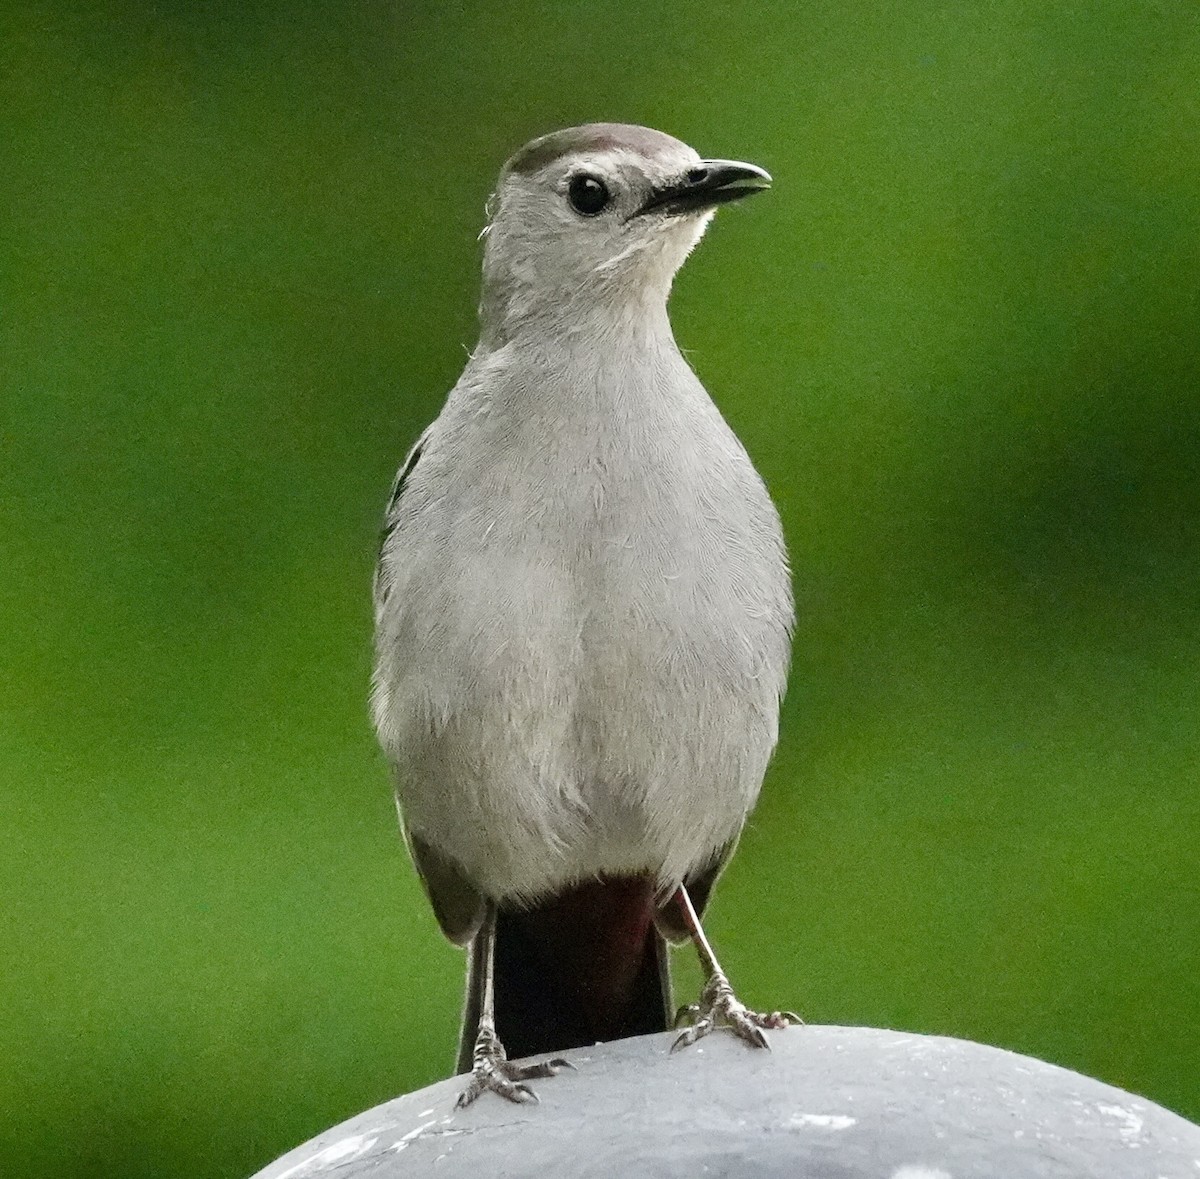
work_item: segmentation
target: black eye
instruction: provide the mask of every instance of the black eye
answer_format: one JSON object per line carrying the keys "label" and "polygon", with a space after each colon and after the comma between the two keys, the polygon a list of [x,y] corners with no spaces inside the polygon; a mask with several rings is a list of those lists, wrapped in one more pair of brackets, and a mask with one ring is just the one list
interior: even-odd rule
{"label": "black eye", "polygon": [[570,203],[576,211],[585,216],[593,216],[601,212],[609,203],[610,195],[607,186],[594,175],[580,174],[572,178],[569,184],[568,193]]}

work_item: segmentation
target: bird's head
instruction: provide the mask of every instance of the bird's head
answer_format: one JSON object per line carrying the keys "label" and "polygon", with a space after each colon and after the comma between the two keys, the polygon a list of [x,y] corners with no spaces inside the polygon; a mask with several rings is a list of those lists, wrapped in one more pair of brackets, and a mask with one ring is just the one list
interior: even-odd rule
{"label": "bird's head", "polygon": [[702,235],[717,206],[768,188],[771,176],[753,164],[701,158],[690,146],[666,134],[639,126],[597,123],[558,131],[531,141],[506,162],[489,208],[490,224],[485,228],[484,286],[481,313],[485,337],[501,340],[526,327],[554,324],[557,331],[599,315],[619,320],[664,307],[674,274]]}

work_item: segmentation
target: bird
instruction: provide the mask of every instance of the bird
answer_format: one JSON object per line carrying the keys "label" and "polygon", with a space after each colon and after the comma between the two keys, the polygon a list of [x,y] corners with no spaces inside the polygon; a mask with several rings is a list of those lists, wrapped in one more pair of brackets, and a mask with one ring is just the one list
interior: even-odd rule
{"label": "bird", "polygon": [[[538,1100],[528,1081],[570,1066],[565,1058],[517,1060],[684,1025],[673,1047],[682,1048],[719,1027],[766,1048],[766,1030],[798,1021],[791,1012],[755,1013],[739,1002],[699,920],[754,804],[777,739],[794,623],[791,577],[780,518],[761,476],[675,342],[666,307],[673,279],[720,206],[768,189],[772,177],[755,164],[705,157],[669,134],[639,126],[593,122],[537,137],[506,160],[487,208],[477,343],[441,411],[405,458],[390,492],[374,584],[375,634],[370,714],[391,771],[404,839],[443,934],[468,952],[467,988],[457,1071],[468,1076],[460,1106],[489,1091],[517,1102]],[[699,999],[672,1019],[667,943],[694,941],[706,980]]]}

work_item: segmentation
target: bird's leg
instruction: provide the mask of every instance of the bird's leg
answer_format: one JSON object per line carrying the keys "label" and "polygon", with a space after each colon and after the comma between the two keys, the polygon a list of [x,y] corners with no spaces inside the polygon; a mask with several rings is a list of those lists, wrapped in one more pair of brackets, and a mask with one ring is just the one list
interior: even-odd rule
{"label": "bird's leg", "polygon": [[678,907],[695,946],[706,981],[698,1003],[681,1008],[675,1025],[686,1021],[690,1023],[672,1044],[672,1051],[688,1046],[717,1027],[725,1027],[753,1046],[770,1049],[763,1028],[780,1029],[802,1021],[790,1011],[760,1013],[749,1010],[738,1000],[707,939],[685,887],[681,883],[673,899]]}
{"label": "bird's leg", "polygon": [[573,1068],[569,1061],[559,1058],[526,1065],[515,1065],[508,1061],[504,1047],[496,1033],[494,1017],[494,950],[496,923],[496,906],[488,901],[484,920],[472,949],[476,966],[482,973],[478,981],[482,994],[470,1081],[457,1100],[457,1107],[462,1108],[470,1104],[483,1092],[490,1091],[514,1102],[538,1102],[537,1094],[523,1081],[533,1078],[554,1076],[559,1070]]}

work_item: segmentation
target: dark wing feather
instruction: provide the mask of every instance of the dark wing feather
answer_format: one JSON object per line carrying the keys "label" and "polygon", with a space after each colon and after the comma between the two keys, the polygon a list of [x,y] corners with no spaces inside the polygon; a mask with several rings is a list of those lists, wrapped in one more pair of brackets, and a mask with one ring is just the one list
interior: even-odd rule
{"label": "dark wing feather", "polygon": [[407,830],[405,836],[412,858],[443,933],[450,941],[461,946],[469,942],[479,930],[485,911],[484,897],[467,879],[458,867],[429,844]]}
{"label": "dark wing feather", "polygon": [[429,435],[427,429],[416,442],[406,457],[397,474],[390,492],[379,543],[379,554],[374,578],[373,593],[376,616],[386,603],[391,588],[384,564],[384,555],[387,544],[399,524],[399,506],[409,479],[421,456]]}

